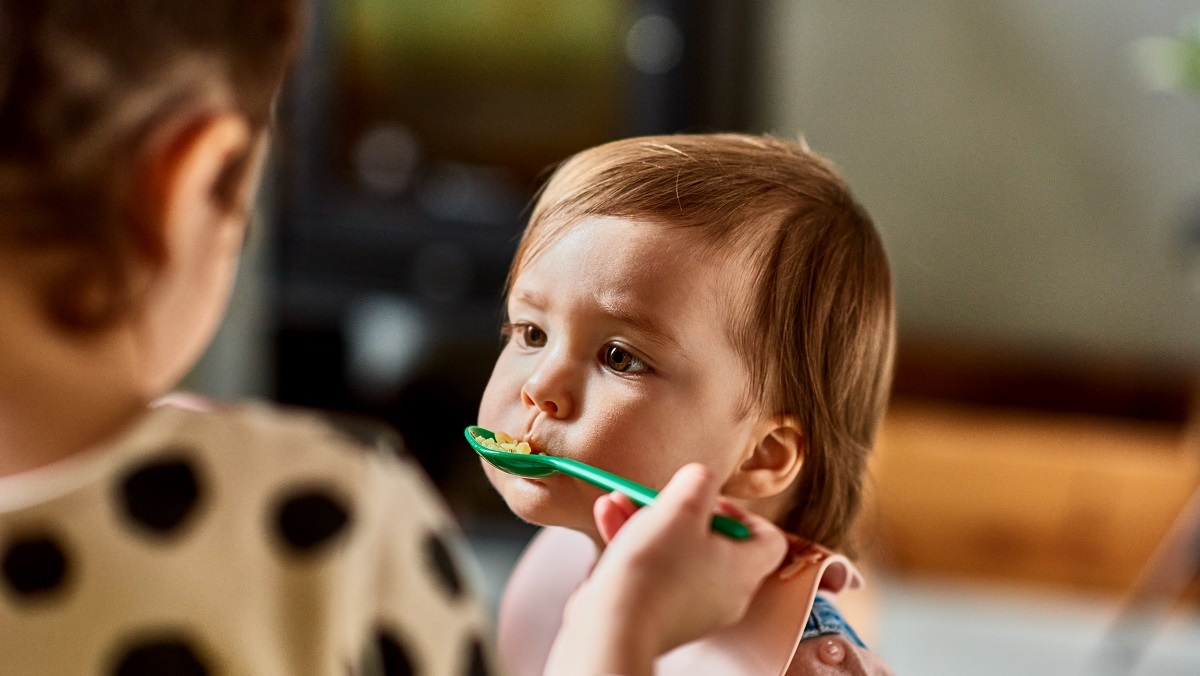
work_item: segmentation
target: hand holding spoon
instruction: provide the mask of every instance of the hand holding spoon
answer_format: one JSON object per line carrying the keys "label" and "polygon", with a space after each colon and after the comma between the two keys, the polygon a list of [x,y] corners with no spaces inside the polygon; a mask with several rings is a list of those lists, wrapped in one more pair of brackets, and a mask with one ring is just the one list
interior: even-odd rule
{"label": "hand holding spoon", "polygon": [[[573,459],[543,454],[533,454],[515,453],[489,448],[476,439],[477,436],[489,440],[495,440],[495,433],[482,427],[468,426],[464,433],[471,447],[488,462],[506,473],[533,478],[550,476],[556,473],[562,473],[580,479],[605,490],[619,492],[627,496],[638,506],[647,506],[655,502],[658,492],[641,484]],[[749,528],[738,520],[722,515],[715,515],[712,520],[712,529],[735,539],[747,539],[750,534]]]}

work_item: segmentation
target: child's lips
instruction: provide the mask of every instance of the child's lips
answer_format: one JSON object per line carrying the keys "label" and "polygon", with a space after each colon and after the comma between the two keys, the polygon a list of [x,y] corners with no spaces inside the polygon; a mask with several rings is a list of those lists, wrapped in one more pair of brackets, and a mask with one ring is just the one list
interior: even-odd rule
{"label": "child's lips", "polygon": [[532,454],[545,454],[545,449],[552,447],[546,443],[545,439],[541,435],[536,433],[532,423],[522,436],[521,440],[530,445]]}
{"label": "child's lips", "polygon": [[532,454],[544,454],[544,444],[539,440],[531,436],[527,436],[524,440],[530,446]]}

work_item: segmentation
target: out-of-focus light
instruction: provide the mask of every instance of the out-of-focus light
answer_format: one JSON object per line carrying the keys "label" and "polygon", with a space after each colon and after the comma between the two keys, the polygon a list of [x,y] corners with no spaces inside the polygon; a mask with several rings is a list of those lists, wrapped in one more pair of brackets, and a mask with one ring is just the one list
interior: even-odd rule
{"label": "out-of-focus light", "polygon": [[347,364],[349,385],[357,395],[369,400],[385,400],[396,393],[419,367],[428,339],[425,327],[429,320],[414,303],[390,295],[374,295],[359,300],[350,307],[345,318],[345,334],[347,338]]}
{"label": "out-of-focus light", "polygon": [[632,66],[640,72],[650,75],[663,75],[678,65],[683,56],[684,46],[683,34],[673,20],[661,15],[651,14],[639,18],[630,29],[626,38],[626,56]]}
{"label": "out-of-focus light", "polygon": [[373,192],[388,196],[398,195],[406,190],[411,182],[420,158],[421,151],[419,139],[405,127],[397,124],[387,124],[370,128],[359,139],[354,148],[353,159],[358,178],[367,189]]}
{"label": "out-of-focus light", "polygon": [[503,168],[450,162],[438,162],[427,167],[416,194],[417,203],[428,213],[442,219],[462,221],[487,225],[502,225],[512,222],[524,207],[525,196]]}
{"label": "out-of-focus light", "polygon": [[1143,38],[1133,43],[1133,53],[1143,77],[1151,88],[1163,91],[1188,91],[1200,95],[1200,13],[1185,24],[1178,36],[1156,36]]}

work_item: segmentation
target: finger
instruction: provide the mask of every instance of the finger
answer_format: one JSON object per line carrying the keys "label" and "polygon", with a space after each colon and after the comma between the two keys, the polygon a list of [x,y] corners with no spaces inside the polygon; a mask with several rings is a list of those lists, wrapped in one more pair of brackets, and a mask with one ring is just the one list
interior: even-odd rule
{"label": "finger", "polygon": [[606,543],[610,542],[620,529],[627,521],[632,512],[627,512],[617,504],[612,496],[620,494],[606,494],[596,499],[593,508],[593,517],[598,530],[602,538]]}
{"label": "finger", "polygon": [[628,516],[632,516],[640,508],[628,495],[618,492],[609,493],[610,500]]}
{"label": "finger", "polygon": [[766,518],[740,508],[722,499],[718,503],[717,510],[719,514],[724,509],[731,509],[726,515],[738,519],[748,527],[751,534],[747,540],[736,542],[745,550],[751,550],[743,555],[749,557],[757,564],[773,570],[783,562],[788,550],[787,536],[778,526]]}
{"label": "finger", "polygon": [[659,494],[653,506],[656,513],[669,516],[677,515],[682,518],[702,525],[706,530],[716,505],[719,486],[715,475],[706,467],[697,463],[691,463],[680,468]]}
{"label": "finger", "polygon": [[717,513],[740,521],[750,529],[750,539],[760,544],[763,548],[763,556],[768,560],[773,560],[777,563],[781,562],[785,556],[788,547],[787,536],[771,521],[759,515],[753,513],[721,497],[716,506]]}
{"label": "finger", "polygon": [[748,513],[746,510],[735,504],[723,496],[719,496],[715,508],[715,513],[735,519],[742,520]]}
{"label": "finger", "polygon": [[745,521],[751,530],[751,539],[762,546],[761,554],[769,568],[773,570],[783,562],[789,549],[788,538],[782,529],[769,520],[754,514],[748,514]]}

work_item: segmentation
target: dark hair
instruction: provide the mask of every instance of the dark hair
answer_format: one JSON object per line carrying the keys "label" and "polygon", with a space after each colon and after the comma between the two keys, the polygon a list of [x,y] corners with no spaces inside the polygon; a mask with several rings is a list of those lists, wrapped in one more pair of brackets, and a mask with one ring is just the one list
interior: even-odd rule
{"label": "dark hair", "polygon": [[[270,122],[272,105],[304,25],[302,0],[0,0],[0,243],[10,246],[69,247],[77,262],[44,290],[48,311],[65,329],[84,330],[100,326],[118,314],[128,300],[123,265],[133,240],[129,199],[141,150],[152,133],[172,115],[185,111],[224,110],[240,113],[257,133]],[[232,199],[232,188],[250,167],[250,154],[232,160],[223,173],[218,198]],[[108,290],[102,303],[78,298],[85,280],[94,287],[99,279]]]}
{"label": "dark hair", "polygon": [[795,416],[805,435],[805,461],[792,487],[791,507],[780,525],[802,537],[835,548],[843,546],[860,506],[867,459],[889,397],[895,341],[895,319],[891,277],[883,244],[871,220],[832,165],[801,144],[767,136],[713,134],[630,138],[587,149],[563,162],[543,188],[517,250],[509,278],[510,286],[522,269],[578,221],[589,216],[614,216],[672,226],[745,262],[750,280],[750,298],[739,299],[726,327],[731,343],[743,358],[752,379],[746,403],[766,413]]}

